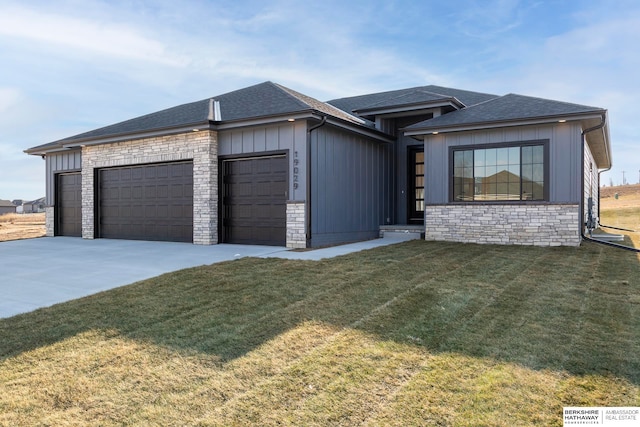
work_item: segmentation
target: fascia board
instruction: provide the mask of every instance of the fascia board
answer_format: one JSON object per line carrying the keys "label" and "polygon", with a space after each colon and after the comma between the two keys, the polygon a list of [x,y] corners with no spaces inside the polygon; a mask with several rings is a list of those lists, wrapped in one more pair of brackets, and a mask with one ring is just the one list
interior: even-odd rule
{"label": "fascia board", "polygon": [[396,141],[395,137],[393,137],[385,133],[379,131],[373,128],[352,124],[349,122],[333,118],[328,117],[326,122],[334,126],[364,135],[378,140],[385,143],[392,143]]}
{"label": "fascia board", "polygon": [[215,130],[227,130],[237,128],[255,126],[261,126],[290,121],[303,120],[311,118],[319,119],[318,115],[314,114],[312,110],[291,114],[272,116],[265,116],[252,119],[241,119],[233,121],[227,121],[221,122],[215,126]]}
{"label": "fascia board", "polygon": [[428,113],[432,113],[439,112],[442,107],[446,107],[451,105],[443,105],[443,106],[424,108],[426,109],[413,109],[392,113],[379,114],[375,114],[376,117],[387,119],[395,118],[400,117],[407,117],[419,115]]}
{"label": "fascia board", "polygon": [[457,110],[465,106],[460,103],[455,103],[449,99],[445,101],[430,102],[424,103],[425,102],[410,104],[405,104],[397,106],[378,108],[366,108],[353,111],[363,116],[384,115],[407,112],[417,110],[427,110],[439,108],[446,106],[451,106]]}
{"label": "fascia board", "polygon": [[72,148],[91,145],[97,145],[132,140],[148,138],[192,132],[197,129],[199,131],[212,129],[212,128],[209,122],[200,122],[188,125],[184,125],[179,127],[167,128],[160,128],[148,131],[140,132],[118,134],[95,138],[83,138],[65,142],[61,142],[61,146],[65,148]]}
{"label": "fascia board", "polygon": [[249,120],[240,120],[233,122],[220,123],[216,128],[218,130],[227,130],[255,126],[261,126],[285,122],[289,120],[305,120],[310,119],[321,120],[323,116],[327,116],[327,122],[335,126],[368,136],[386,142],[392,142],[396,140],[389,136],[372,128],[338,118],[316,110],[300,113],[275,116],[265,117]]}
{"label": "fascia board", "polygon": [[405,136],[416,136],[436,133],[444,133],[479,130],[489,129],[503,127],[525,126],[529,125],[548,124],[558,123],[561,120],[573,121],[578,120],[599,119],[602,113],[593,113],[576,115],[576,114],[559,115],[551,117],[543,117],[539,118],[507,120],[487,122],[472,123],[461,125],[451,125],[439,127],[431,126],[419,129],[409,130],[404,131]]}
{"label": "fascia board", "polygon": [[[312,110],[291,114],[263,117],[252,119],[246,119],[228,122],[214,123],[209,121],[196,123],[170,128],[160,128],[148,131],[117,134],[103,137],[90,137],[71,140],[65,142],[61,141],[56,145],[49,148],[31,149],[25,150],[25,154],[42,155],[47,153],[63,151],[84,146],[97,145],[162,136],[191,132],[195,130],[224,130],[245,127],[266,125],[283,122],[310,119],[320,120],[325,113]],[[328,116],[328,121],[335,125],[388,142],[393,140],[385,134],[368,127],[330,116]]]}
{"label": "fascia board", "polygon": [[[608,118],[607,119],[604,127],[596,131],[585,134],[586,141],[598,165],[599,169],[607,170],[611,168],[612,164],[612,155],[610,137],[609,133]],[[589,126],[584,125],[583,129]]]}
{"label": "fascia board", "polygon": [[36,150],[31,149],[23,150],[24,153],[31,155],[40,155],[40,156],[53,153],[65,152],[74,151],[72,148],[65,148],[61,146],[54,146],[47,148],[43,148]]}

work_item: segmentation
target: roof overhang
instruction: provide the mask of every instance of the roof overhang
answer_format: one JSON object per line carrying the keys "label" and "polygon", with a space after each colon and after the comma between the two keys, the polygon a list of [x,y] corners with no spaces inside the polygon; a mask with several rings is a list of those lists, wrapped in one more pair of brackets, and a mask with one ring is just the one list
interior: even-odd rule
{"label": "roof overhang", "polygon": [[46,147],[36,147],[29,149],[23,151],[24,153],[32,155],[43,156],[54,153],[71,151],[69,149],[58,145],[48,144]]}
{"label": "roof overhang", "polygon": [[365,117],[385,116],[390,117],[403,115],[403,116],[409,113],[421,114],[423,112],[430,112],[443,107],[450,107],[456,110],[466,107],[465,105],[455,98],[446,99],[435,101],[404,104],[392,106],[363,108],[353,111],[360,116]]}
{"label": "roof overhang", "polygon": [[539,125],[557,125],[567,122],[578,122],[583,131],[596,126],[604,121],[604,126],[586,134],[585,139],[589,145],[590,150],[599,169],[608,169],[612,166],[611,149],[607,111],[602,110],[586,113],[577,113],[562,115],[511,120],[459,124],[445,125],[439,126],[426,124],[418,129],[414,127],[401,129],[405,135],[420,139],[424,139],[429,136],[447,133],[486,130],[507,127]]}
{"label": "roof overhang", "polygon": [[353,132],[360,134],[367,137],[372,138],[384,143],[392,143],[396,142],[396,138],[378,130],[372,127],[355,125],[349,122],[331,117],[327,116],[327,123],[340,128]]}
{"label": "roof overhang", "polygon": [[[288,114],[283,114],[220,122],[206,121],[175,127],[159,128],[146,131],[107,135],[102,137],[94,137],[60,140],[55,142],[24,150],[25,153],[33,155],[41,155],[78,149],[85,146],[90,146],[171,135],[207,130],[220,131],[257,126],[263,126],[286,122],[294,122],[298,120],[319,119],[326,114],[315,110],[309,110]],[[366,125],[364,120],[355,118],[357,123],[328,115],[327,122],[335,126],[368,136],[384,142],[394,142],[390,136]]]}
{"label": "roof overhang", "polygon": [[98,145],[139,139],[178,134],[203,130],[207,130],[211,128],[211,124],[207,121],[176,127],[160,128],[147,131],[107,135],[103,137],[93,137],[62,140],[49,144],[29,149],[23,152],[34,155],[44,155],[57,152],[66,151],[86,146]]}
{"label": "roof overhang", "polygon": [[[605,110],[599,118],[595,119],[583,120],[581,123],[583,132],[591,128],[597,127],[597,129],[586,133],[584,133],[585,140],[597,165],[598,169],[602,169],[609,170],[612,166],[612,154],[609,129],[608,117]],[[603,127],[598,126],[604,122]]]}
{"label": "roof overhang", "polygon": [[333,116],[324,113],[316,110],[311,110],[303,112],[292,114],[255,118],[250,120],[244,119],[231,122],[222,122],[214,128],[221,131],[254,126],[262,126],[287,121],[294,122],[300,120],[320,120],[326,116],[326,122],[334,126],[353,132],[387,143],[395,142],[395,138],[370,126],[367,126],[363,120],[362,124],[356,123]]}

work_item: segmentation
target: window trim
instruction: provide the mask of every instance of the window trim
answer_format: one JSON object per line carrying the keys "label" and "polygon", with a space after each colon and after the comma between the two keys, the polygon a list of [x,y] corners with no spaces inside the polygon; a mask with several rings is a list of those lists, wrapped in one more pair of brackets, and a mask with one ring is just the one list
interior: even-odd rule
{"label": "window trim", "polygon": [[[455,204],[474,205],[488,204],[497,205],[526,204],[533,204],[548,203],[550,199],[549,194],[550,183],[549,178],[550,165],[549,162],[550,158],[549,151],[549,139],[514,141],[498,143],[471,144],[450,146],[448,152],[449,158],[448,162],[449,172],[449,178],[448,182],[449,186],[449,203]],[[543,145],[543,156],[544,164],[543,177],[544,181],[543,196],[543,200],[497,200],[465,201],[455,200],[454,175],[455,171],[454,164],[454,151],[474,150],[498,148],[505,148],[531,146],[538,146]]]}

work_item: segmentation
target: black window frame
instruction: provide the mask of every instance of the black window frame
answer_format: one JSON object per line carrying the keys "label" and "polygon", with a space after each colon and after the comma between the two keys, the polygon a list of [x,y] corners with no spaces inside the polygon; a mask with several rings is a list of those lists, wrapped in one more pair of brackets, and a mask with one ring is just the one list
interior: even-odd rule
{"label": "black window frame", "polygon": [[[550,166],[549,161],[549,139],[543,139],[541,140],[513,141],[501,143],[491,143],[453,146],[449,146],[449,202],[456,204],[535,204],[549,202],[549,190],[550,186],[549,175]],[[525,147],[526,146],[543,146],[543,178],[544,182],[543,191],[543,199],[533,200],[455,200],[455,177],[454,154],[457,151],[463,151],[499,148]],[[473,178],[475,181],[475,163],[472,167],[474,174]],[[522,168],[522,158],[520,158],[520,165]],[[522,171],[520,171],[520,177],[522,178]]]}

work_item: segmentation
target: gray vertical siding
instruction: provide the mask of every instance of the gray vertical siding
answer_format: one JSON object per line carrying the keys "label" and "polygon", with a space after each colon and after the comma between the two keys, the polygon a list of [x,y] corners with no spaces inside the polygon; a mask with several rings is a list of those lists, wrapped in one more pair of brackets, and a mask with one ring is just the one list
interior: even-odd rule
{"label": "gray vertical siding", "polygon": [[312,247],[377,237],[380,225],[393,222],[393,182],[392,178],[393,146],[329,126],[328,124],[313,131],[311,138],[311,175]]}
{"label": "gray vertical siding", "polygon": [[75,150],[56,153],[51,153],[46,155],[46,204],[50,206],[55,205],[55,174],[68,171],[80,171],[82,167],[82,158],[80,150]]}
{"label": "gray vertical siding", "polygon": [[576,203],[580,202],[581,184],[580,174],[581,168],[581,129],[579,123],[565,123],[561,124],[517,127],[481,131],[449,133],[425,136],[425,178],[428,189],[425,196],[426,204],[444,204],[449,202],[450,169],[449,148],[454,146],[517,142],[536,140],[549,140],[549,183],[549,201],[553,203]]}
{"label": "gray vertical siding", "polygon": [[588,218],[588,199],[593,198],[593,215],[596,220],[599,216],[599,210],[598,197],[599,193],[598,170],[597,166],[588,145],[585,143],[584,174],[584,200],[583,209],[584,221],[586,222]]}
{"label": "gray vertical siding", "polygon": [[[306,201],[306,133],[307,125],[306,121],[298,121],[268,126],[261,126],[220,131],[218,135],[218,156],[243,155],[250,156],[272,151],[285,151],[289,153],[288,157],[290,174],[289,185],[289,200]],[[294,183],[294,178],[297,178],[297,189]]]}

